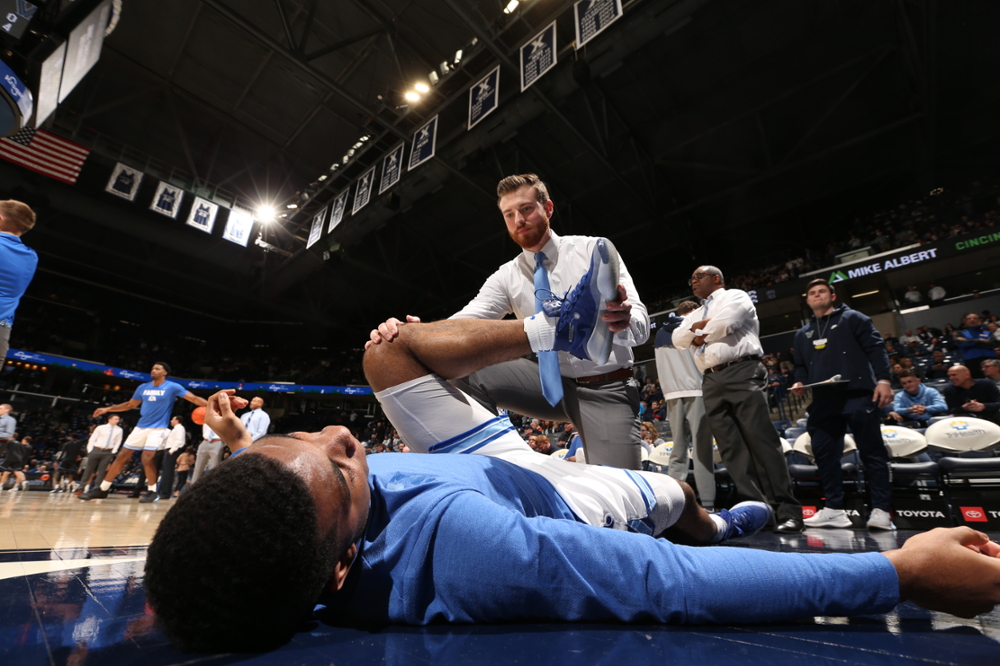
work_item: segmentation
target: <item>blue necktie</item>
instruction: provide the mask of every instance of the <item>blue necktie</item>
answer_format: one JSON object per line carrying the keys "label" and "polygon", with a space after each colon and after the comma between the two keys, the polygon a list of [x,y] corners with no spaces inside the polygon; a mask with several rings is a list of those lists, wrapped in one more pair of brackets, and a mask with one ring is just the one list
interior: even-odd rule
{"label": "blue necktie", "polygon": [[[564,395],[557,351],[537,351],[538,364],[543,395],[551,406],[556,406],[562,399]],[[551,294],[548,276],[544,264],[546,258],[543,252],[535,253],[536,266],[534,270],[535,308],[537,313],[542,313],[542,301]]]}

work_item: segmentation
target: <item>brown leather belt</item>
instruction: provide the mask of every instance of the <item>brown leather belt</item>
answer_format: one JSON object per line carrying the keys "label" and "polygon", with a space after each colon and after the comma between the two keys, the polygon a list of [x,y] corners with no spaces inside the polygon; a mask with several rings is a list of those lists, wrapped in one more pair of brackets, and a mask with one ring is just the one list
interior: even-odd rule
{"label": "brown leather belt", "polygon": [[578,383],[596,383],[605,382],[629,378],[633,377],[633,369],[630,367],[620,369],[612,372],[593,376],[579,377],[574,380]]}
{"label": "brown leather belt", "polygon": [[760,361],[761,357],[758,355],[752,355],[748,356],[744,356],[728,362],[717,365],[707,369],[706,372],[717,372],[730,366],[745,361]]}

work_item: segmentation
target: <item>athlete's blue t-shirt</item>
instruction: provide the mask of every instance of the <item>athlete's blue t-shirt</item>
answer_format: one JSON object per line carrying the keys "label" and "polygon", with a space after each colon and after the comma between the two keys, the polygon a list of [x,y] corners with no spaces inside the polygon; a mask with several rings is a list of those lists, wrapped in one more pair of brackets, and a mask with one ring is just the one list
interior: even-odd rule
{"label": "athlete's blue t-shirt", "polygon": [[542,476],[502,460],[482,456],[454,454],[425,455],[388,453],[369,457],[371,497],[369,520],[343,591],[320,598],[331,621],[425,624],[437,622],[490,622],[520,620],[701,622],[765,622],[801,617],[886,612],[899,602],[898,578],[890,561],[880,554],[797,554],[722,547],[691,548],[639,534],[590,526],[579,522],[555,489]]}
{"label": "athlete's blue t-shirt", "polygon": [[175,399],[186,395],[187,389],[179,384],[167,380],[159,386],[154,386],[152,382],[141,384],[136,390],[131,399],[143,401],[140,408],[141,417],[136,427],[145,428],[168,428]]}
{"label": "athlete's blue t-shirt", "polygon": [[0,321],[5,321],[12,325],[14,319],[14,315],[20,300],[31,281],[37,266],[38,260],[36,252],[25,245],[19,237],[6,233],[0,233],[0,299]]}

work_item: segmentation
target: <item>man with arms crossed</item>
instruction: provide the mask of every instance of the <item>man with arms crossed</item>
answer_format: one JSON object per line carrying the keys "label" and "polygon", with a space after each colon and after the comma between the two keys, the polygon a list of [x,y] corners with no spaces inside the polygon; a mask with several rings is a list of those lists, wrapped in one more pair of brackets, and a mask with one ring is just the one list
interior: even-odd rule
{"label": "man with arms crossed", "polygon": [[[542,355],[538,361],[515,359],[484,368],[453,383],[494,413],[501,408],[540,419],[574,423],[583,441],[589,463],[632,469],[640,468],[638,405],[638,386],[632,376],[633,347],[646,341],[649,334],[649,317],[624,264],[619,260],[620,281],[604,305],[603,320],[614,334],[610,359],[576,358],[566,353]],[[500,319],[512,312],[520,320],[539,311],[536,295],[541,300],[560,295],[576,285],[589,266],[597,238],[578,236],[558,236],[549,225],[555,208],[546,186],[535,173],[505,177],[498,185],[498,204],[511,237],[523,251],[488,278],[474,299],[452,318]],[[390,319],[371,332],[370,344],[394,338],[398,331],[398,320]],[[553,380],[540,379],[540,365],[545,368],[551,364]],[[419,322],[417,317],[406,317],[409,322]]]}
{"label": "man with arms crossed", "polygon": [[741,498],[768,502],[777,516],[776,532],[797,533],[803,529],[801,506],[792,494],[790,478],[778,435],[771,422],[764,390],[767,372],[761,362],[763,350],[758,337],[759,323],[754,305],[745,291],[725,288],[722,272],[714,266],[701,266],[692,274],[691,283],[694,296],[704,300],[702,306],[688,314],[673,333],[673,343],[678,350],[693,348],[696,363],[703,372],[703,397],[712,431],[721,456]]}
{"label": "man with arms crossed", "polygon": [[142,451],[142,464],[148,489],[142,495],[140,502],[145,503],[155,502],[158,498],[157,489],[157,472],[153,457],[168,434],[172,409],[176,398],[182,398],[198,406],[206,406],[206,400],[189,392],[179,384],[167,380],[170,369],[166,363],[160,362],[153,365],[150,372],[151,381],[140,385],[130,400],[110,407],[103,407],[95,410],[93,417],[97,418],[109,412],[121,412],[140,407],[140,420],[129,435],[122,449],[99,485],[95,484],[89,491],[80,496],[80,500],[102,499],[107,497],[113,481],[121,471],[129,457],[136,451]]}
{"label": "man with arms crossed", "polygon": [[814,387],[807,424],[826,502],[824,508],[804,523],[809,527],[849,527],[851,522],[844,510],[844,496],[841,465],[846,429],[849,425],[858,448],[871,498],[872,510],[867,524],[869,529],[890,529],[891,485],[888,456],[881,434],[881,409],[893,401],[888,358],[883,339],[868,317],[842,304],[836,304],[835,287],[822,279],[815,279],[807,287],[807,304],[813,311],[812,321],[797,332],[794,340],[795,362],[793,392],[800,396],[805,394],[804,384],[825,381],[837,375],[847,382]]}
{"label": "man with arms crossed", "polygon": [[[185,493],[162,521],[148,551],[145,582],[149,600],[161,625],[182,649],[217,652],[271,649],[290,638],[320,599],[326,621],[399,623],[532,621],[763,622],[817,615],[885,613],[903,599],[968,617],[991,610],[1000,600],[1000,547],[972,529],[940,530],[913,538],[903,549],[886,553],[812,555],[723,548],[689,548],[649,536],[662,533],[701,544],[718,540],[718,523],[692,501],[691,489],[665,476],[566,463],[529,451],[508,421],[496,417],[445,381],[488,364],[540,350],[569,348],[537,316],[525,321],[454,321],[400,325],[396,338],[365,353],[366,376],[403,438],[416,449],[440,455],[387,454],[366,459],[361,444],[343,427],[252,440],[233,411],[246,403],[224,391],[212,396],[206,420],[237,453],[217,471]],[[192,598],[181,583],[206,561],[225,562],[227,575],[215,577]],[[752,570],[735,584],[719,585],[719,573]],[[723,537],[738,535],[740,520],[730,514]],[[752,502],[743,518],[769,511]]]}

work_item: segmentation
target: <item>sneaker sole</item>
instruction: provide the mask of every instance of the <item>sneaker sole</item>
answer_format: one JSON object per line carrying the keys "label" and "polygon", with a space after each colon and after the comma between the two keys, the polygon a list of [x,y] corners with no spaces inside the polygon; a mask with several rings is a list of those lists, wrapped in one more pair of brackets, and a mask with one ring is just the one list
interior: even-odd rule
{"label": "sneaker sole", "polygon": [[842,520],[830,521],[824,521],[820,523],[812,523],[808,522],[808,519],[803,521],[805,527],[815,528],[820,527],[843,528],[851,527],[854,524],[848,519],[846,518]]}
{"label": "sneaker sole", "polygon": [[587,345],[586,350],[589,358],[599,365],[604,365],[608,363],[612,352],[614,335],[608,328],[601,318],[601,314],[606,311],[605,302],[617,300],[617,288],[620,277],[618,254],[613,244],[607,238],[599,238],[595,247],[595,260],[599,257],[596,268],[597,272],[596,279],[591,280],[591,295],[600,305],[597,309],[597,319],[594,323],[594,331]]}

